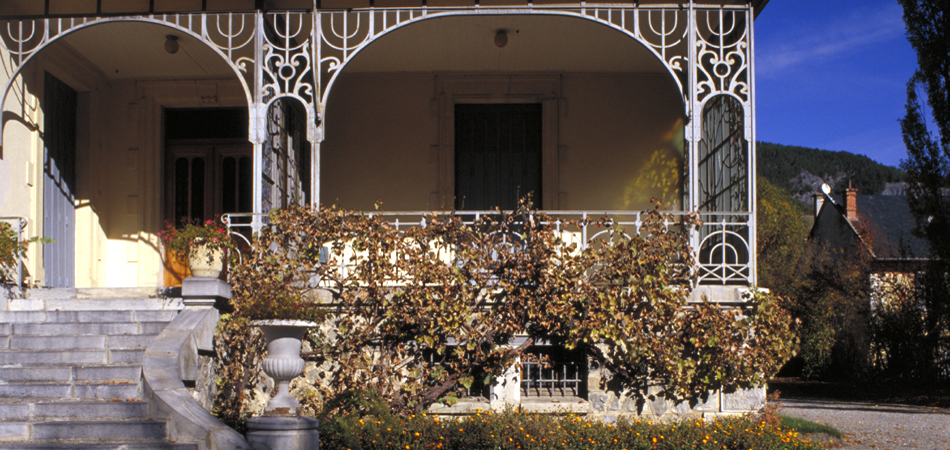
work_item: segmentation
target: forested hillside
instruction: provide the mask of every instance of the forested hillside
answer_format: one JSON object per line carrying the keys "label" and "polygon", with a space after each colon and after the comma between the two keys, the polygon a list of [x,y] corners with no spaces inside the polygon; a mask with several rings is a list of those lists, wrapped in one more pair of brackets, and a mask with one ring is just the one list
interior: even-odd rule
{"label": "forested hillside", "polygon": [[758,175],[767,179],[773,184],[784,189],[801,200],[810,201],[810,194],[814,193],[823,182],[831,185],[835,193],[843,193],[850,180],[861,195],[880,194],[888,182],[904,181],[904,173],[899,169],[881,164],[865,156],[841,151],[832,151],[762,142],[757,143],[757,167]]}

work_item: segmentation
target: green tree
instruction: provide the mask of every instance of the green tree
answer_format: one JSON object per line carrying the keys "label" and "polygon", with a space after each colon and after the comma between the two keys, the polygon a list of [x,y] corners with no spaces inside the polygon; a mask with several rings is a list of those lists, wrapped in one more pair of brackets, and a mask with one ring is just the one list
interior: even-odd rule
{"label": "green tree", "polygon": [[807,235],[807,231],[801,220],[802,211],[790,194],[761,177],[757,177],[757,204],[758,208],[756,228],[757,240],[757,264],[759,285],[770,289],[782,296],[791,295],[796,279],[795,269],[801,256]]}
{"label": "green tree", "polygon": [[[907,37],[918,56],[918,68],[907,84],[906,116],[900,122],[909,157],[901,163],[908,176],[908,205],[915,219],[915,233],[928,240],[932,257],[926,274],[918,279],[917,303],[925,312],[925,325],[917,341],[925,345],[932,358],[942,362],[944,369],[938,369],[946,379],[946,369],[950,362],[950,290],[950,198],[945,191],[950,185],[950,59],[950,0],[899,0],[903,8]],[[925,106],[929,106],[930,118],[926,117]],[[921,90],[926,98],[918,97]],[[930,125],[936,128],[936,135],[931,129]]]}
{"label": "green tree", "polygon": [[867,330],[870,291],[869,272],[870,255],[864,247],[858,243],[848,248],[837,250],[829,247],[828,243],[812,239],[804,247],[796,268],[791,293],[787,301],[787,308],[803,322],[800,329],[801,349],[800,354],[804,361],[803,376],[810,378],[839,379],[854,379],[863,375],[867,368]]}
{"label": "green tree", "polygon": [[807,240],[808,231],[800,219],[804,208],[783,189],[774,185],[762,176],[757,181],[757,260],[759,285],[770,289],[782,299],[785,306],[802,324],[798,331],[800,339],[804,376],[812,378],[836,378],[851,377],[864,371],[867,359],[865,350],[867,337],[868,269],[869,255],[862,245],[836,251],[817,239]]}
{"label": "green tree", "polygon": [[[903,8],[907,37],[917,54],[919,67],[907,84],[906,116],[900,121],[903,136],[909,157],[902,161],[901,167],[907,172],[909,184],[908,204],[916,220],[917,232],[930,242],[932,253],[945,261],[950,259],[950,202],[941,189],[950,186],[950,93],[947,88],[950,83],[950,0],[899,0]],[[924,105],[929,105],[932,124],[936,126],[937,136],[929,129]],[[921,88],[927,97],[922,101],[917,93]]]}

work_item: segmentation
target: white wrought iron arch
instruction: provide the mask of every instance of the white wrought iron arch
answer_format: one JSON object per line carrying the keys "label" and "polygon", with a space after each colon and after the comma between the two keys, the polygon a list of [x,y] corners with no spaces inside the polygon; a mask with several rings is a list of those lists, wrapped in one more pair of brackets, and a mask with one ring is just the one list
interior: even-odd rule
{"label": "white wrought iron arch", "polygon": [[744,139],[751,141],[751,109],[747,103],[748,102],[735,93],[726,91],[717,91],[705,96],[699,103],[698,110],[700,113],[700,117],[706,110],[707,104],[719,97],[723,96],[732,97],[742,109]]}
{"label": "white wrought iron arch", "polygon": [[[163,26],[189,35],[205,45],[220,56],[234,72],[244,90],[249,109],[253,106],[253,100],[251,91],[242,73],[247,70],[246,64],[254,62],[249,58],[239,57],[236,61],[232,61],[221,50],[217,45],[208,42],[200,35],[187,28],[151,17],[144,17],[128,16],[122,17],[96,18],[90,21],[72,27],[59,33],[52,37],[49,36],[48,30],[44,30],[45,34],[40,43],[26,50],[15,51],[2,44],[10,54],[20,56],[16,67],[10,75],[0,95],[0,108],[4,105],[10,90],[21,75],[22,71],[42,50],[65,37],[94,26],[120,22],[135,22],[148,23]],[[5,123],[0,123],[0,148],[2,148]],[[32,33],[36,32],[36,21],[32,21],[34,24],[31,36],[22,42],[27,42],[33,39]],[[7,24],[9,33],[9,28],[12,22]]]}
{"label": "white wrought iron arch", "polygon": [[684,117],[688,115],[688,103],[682,83],[675,73],[674,69],[687,70],[679,65],[680,61],[675,57],[666,62],[650,42],[637,36],[628,30],[612,22],[580,12],[566,11],[542,10],[526,8],[498,9],[457,10],[438,12],[428,12],[391,26],[377,33],[368,33],[362,41],[354,47],[340,48],[328,42],[322,34],[318,37],[323,44],[344,52],[343,58],[332,56],[320,57],[318,64],[329,63],[327,71],[332,73],[323,90],[320,106],[321,128],[326,121],[326,105],[333,86],[338,76],[353,58],[372,43],[398,29],[427,20],[453,16],[513,15],[542,15],[559,16],[583,19],[607,27],[624,34],[639,44],[661,63],[666,70],[678,89],[683,105]]}
{"label": "white wrought iron arch", "polygon": [[319,136],[318,124],[315,118],[317,118],[316,110],[312,102],[295,93],[281,93],[275,95],[265,102],[261,104],[261,113],[260,117],[267,117],[267,112],[277,101],[285,98],[294,100],[300,103],[307,115],[307,138],[309,143],[315,144],[319,143]]}
{"label": "white wrought iron arch", "polygon": [[700,281],[711,280],[726,283],[738,280],[752,282],[753,275],[747,271],[747,264],[751,257],[747,252],[743,261],[743,251],[749,252],[751,247],[748,240],[740,234],[729,230],[723,230],[710,234],[702,239],[697,249],[701,258],[705,252],[708,259],[704,261],[700,260]]}

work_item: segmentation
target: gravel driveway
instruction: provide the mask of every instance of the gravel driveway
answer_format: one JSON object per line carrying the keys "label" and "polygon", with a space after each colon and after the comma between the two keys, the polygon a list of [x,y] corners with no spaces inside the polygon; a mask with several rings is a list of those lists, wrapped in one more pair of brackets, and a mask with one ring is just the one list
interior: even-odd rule
{"label": "gravel driveway", "polygon": [[[783,395],[781,399],[782,405],[779,414],[796,417],[833,426],[845,434],[844,442],[837,441],[839,448],[860,450],[871,449],[876,450],[919,449],[950,450],[950,409],[854,401],[831,400],[818,398],[794,397],[787,397]],[[811,438],[812,441],[828,441],[821,439]]]}

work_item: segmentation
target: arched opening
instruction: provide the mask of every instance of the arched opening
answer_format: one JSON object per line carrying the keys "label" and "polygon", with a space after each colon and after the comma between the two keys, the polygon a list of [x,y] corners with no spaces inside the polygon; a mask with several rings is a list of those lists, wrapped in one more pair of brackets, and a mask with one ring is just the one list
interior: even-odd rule
{"label": "arched opening", "polygon": [[[231,145],[234,153],[252,154],[247,131],[248,89],[243,79],[223,55],[188,31],[151,20],[107,19],[60,34],[30,55],[26,63],[8,74],[16,76],[6,99],[4,122],[4,166],[17,166],[21,159],[28,170],[10,180],[11,193],[0,201],[6,211],[26,211],[20,215],[30,216],[31,235],[64,236],[54,244],[44,246],[43,256],[31,255],[32,282],[48,286],[77,287],[113,286],[156,286],[167,282],[165,263],[157,236],[164,222],[174,223],[203,207],[202,218],[224,213],[222,199],[211,195],[207,203],[179,218],[174,211],[177,178],[175,148],[187,144],[202,151]],[[236,156],[213,151],[205,158],[203,171],[189,167],[188,197],[197,199],[226,181],[227,158]],[[203,126],[174,118],[184,111],[198,111],[208,123]],[[216,113],[225,119],[226,137],[217,133],[211,123]],[[231,175],[241,177],[242,172],[236,168]],[[174,49],[166,43],[175,40]]]}
{"label": "arched opening", "polygon": [[732,95],[722,94],[705,99],[701,124],[702,132],[698,148],[699,213],[708,213],[703,216],[704,224],[700,230],[699,261],[702,267],[700,276],[702,281],[724,284],[750,284],[753,277],[749,264],[752,253],[749,223],[745,215],[750,208],[752,186],[749,174],[750,145],[745,136],[745,114],[741,101]]}
{"label": "arched opening", "polygon": [[[329,87],[325,111],[326,138],[321,146],[321,200],[356,209],[371,209],[376,201],[383,200],[387,210],[482,209],[487,205],[471,199],[499,195],[515,196],[535,191],[536,207],[551,210],[638,210],[650,208],[650,197],[661,198],[669,209],[681,208],[684,165],[684,103],[676,79],[652,51],[623,32],[584,18],[551,14],[467,15],[458,14],[423,20],[396,29],[368,44],[341,69]],[[508,41],[498,46],[495,37],[502,30]],[[539,177],[538,186],[528,182]]]}

